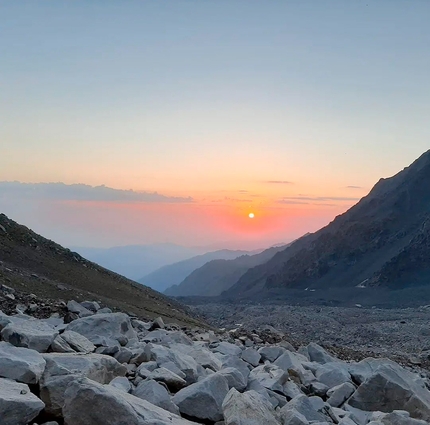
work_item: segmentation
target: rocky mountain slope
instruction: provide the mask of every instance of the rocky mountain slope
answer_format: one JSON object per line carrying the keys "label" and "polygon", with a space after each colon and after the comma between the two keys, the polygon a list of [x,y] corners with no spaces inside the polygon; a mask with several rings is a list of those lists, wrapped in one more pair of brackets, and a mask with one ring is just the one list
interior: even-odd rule
{"label": "rocky mountain slope", "polygon": [[249,269],[267,261],[275,255],[279,251],[285,248],[285,246],[276,246],[265,250],[257,254],[251,255],[244,255],[232,260],[215,260],[208,262],[201,267],[195,270],[178,285],[175,285],[167,289],[164,293],[170,296],[216,296],[228,289],[239,280],[242,275]]}
{"label": "rocky mountain slope", "polygon": [[178,262],[164,266],[138,280],[138,282],[146,285],[158,291],[163,292],[171,286],[180,284],[183,280],[195,270],[201,267],[208,262],[214,260],[228,260],[236,258],[243,255],[250,254],[249,251],[232,250],[224,249],[206,253]]}
{"label": "rocky mountain slope", "polygon": [[105,305],[112,308],[116,308],[148,318],[162,316],[168,321],[173,320],[179,323],[200,324],[198,320],[190,316],[186,308],[149,288],[127,279],[85,259],[78,254],[67,249],[35,233],[26,227],[18,224],[4,215],[0,213],[0,283],[19,290],[44,298],[69,300],[74,299],[82,300],[90,298],[99,300]]}
{"label": "rocky mountain slope", "polygon": [[21,312],[12,315],[0,314],[0,424],[5,425],[118,425],[122,424],[149,425],[264,425],[427,425],[430,420],[430,397],[428,372],[416,367],[406,367],[386,358],[341,359],[315,343],[299,346],[290,342],[288,336],[272,328],[249,331],[240,328],[218,333],[197,328],[180,330],[175,324],[166,326],[160,318],[148,322],[142,321],[121,312],[113,313],[99,307],[97,302],[88,301],[81,304],[71,300],[68,304],[68,316],[55,315],[47,319],[36,319]]}
{"label": "rocky mountain slope", "polygon": [[366,291],[371,287],[398,289],[428,285],[430,274],[430,240],[429,236],[430,222],[430,150],[408,167],[393,177],[380,180],[366,197],[323,229],[298,241],[285,250],[279,253],[268,262],[245,273],[239,280],[225,295],[229,297],[243,297],[248,295],[278,293],[288,289],[306,289],[318,291],[331,288],[359,287]]}

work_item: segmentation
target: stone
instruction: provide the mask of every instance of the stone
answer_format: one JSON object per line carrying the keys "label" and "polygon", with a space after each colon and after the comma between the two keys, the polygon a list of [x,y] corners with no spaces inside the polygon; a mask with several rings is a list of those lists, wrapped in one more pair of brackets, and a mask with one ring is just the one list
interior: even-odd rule
{"label": "stone", "polygon": [[67,308],[69,312],[77,314],[80,318],[85,317],[93,315],[94,313],[83,306],[79,303],[73,300],[72,300],[67,303]]}
{"label": "stone", "polygon": [[316,370],[315,375],[318,381],[326,385],[330,388],[337,386],[346,382],[351,382],[351,377],[348,371],[348,366],[340,362],[332,362],[323,364]]}
{"label": "stone", "polygon": [[394,410],[404,410],[409,412],[412,418],[421,419],[430,422],[430,393],[421,379],[417,376],[403,369],[398,365],[387,364],[385,365],[380,365],[371,376],[362,383],[348,401],[349,405],[362,410],[373,411],[391,412]]}
{"label": "stone", "polygon": [[151,326],[149,330],[162,329],[166,328],[163,320],[160,316],[153,321]]}
{"label": "stone", "polygon": [[326,421],[327,418],[322,414],[317,411],[313,406],[310,400],[304,395],[298,395],[286,404],[280,411],[280,415],[285,424],[285,418],[291,416],[291,413],[287,413],[292,410],[293,410],[299,413],[305,417],[309,421]]}
{"label": "stone", "polygon": [[111,357],[97,354],[89,354],[85,355],[76,353],[50,353],[42,355],[46,362],[45,370],[40,381],[40,396],[46,405],[45,409],[47,413],[56,417],[61,417],[61,412],[64,401],[64,394],[68,385],[80,377],[87,377],[95,381],[103,384],[107,384],[113,379],[118,376],[124,376],[126,372],[126,368]]}
{"label": "stone", "polygon": [[61,335],[57,335],[54,340],[51,344],[51,348],[50,346],[51,351],[59,353],[75,353],[75,350],[71,348],[69,344],[63,339]]}
{"label": "stone", "polygon": [[309,357],[309,358],[312,362],[316,362],[322,364],[338,361],[339,360],[332,356],[325,350],[322,347],[315,343],[310,343],[307,347],[306,346]]}
{"label": "stone", "polygon": [[0,421],[1,425],[26,425],[32,421],[42,410],[44,407],[44,403],[33,394],[30,391],[29,387],[25,384],[20,383],[7,379],[0,378]]}
{"label": "stone", "polygon": [[151,424],[156,425],[196,425],[191,422],[154,405],[147,401],[121,391],[112,386],[99,384],[89,379],[84,378],[75,381],[69,386],[66,392],[64,408],[63,407],[64,421],[67,425],[147,425]]}
{"label": "stone", "polygon": [[255,349],[251,348],[247,348],[241,352],[241,359],[250,364],[254,367],[258,366],[260,362],[261,358],[261,356]]}
{"label": "stone", "polygon": [[101,345],[105,346],[114,345],[124,336],[128,339],[137,338],[137,334],[132,327],[129,316],[123,313],[112,313],[110,314],[98,314],[78,319],[73,321],[67,326],[67,330],[76,332],[84,336],[95,345]]}
{"label": "stone", "polygon": [[[274,364],[286,372],[292,377],[297,378],[301,383],[305,384],[315,379],[312,373],[305,370],[295,354],[289,351],[285,350],[283,354],[277,358]],[[309,379],[309,372],[311,377]]]}
{"label": "stone", "polygon": [[239,370],[235,368],[229,367],[230,368],[225,368],[216,373],[226,378],[228,385],[229,389],[234,388],[238,391],[240,392],[244,391],[247,385],[247,381]]}
{"label": "stone", "polygon": [[221,360],[217,357],[210,351],[206,349],[198,347],[200,348],[194,348],[193,350],[189,351],[189,355],[200,365],[205,368],[209,368],[214,371],[218,371],[222,368],[222,364]]}
{"label": "stone", "polygon": [[269,363],[257,367],[252,370],[249,376],[249,382],[257,381],[265,388],[276,392],[283,393],[283,388],[288,380],[288,374],[277,366]]}
{"label": "stone", "polygon": [[[148,374],[148,378],[152,379],[156,381],[165,383],[171,391],[177,391],[187,386],[187,382],[185,380],[169,370],[169,369],[162,367],[154,370]],[[140,372],[138,373],[142,376]]]}
{"label": "stone", "polygon": [[53,327],[41,321],[33,319],[28,320],[24,320],[10,323],[4,327],[1,333],[2,339],[17,347],[22,347],[31,349],[42,353],[46,352],[57,335],[59,334]]}
{"label": "stone", "polygon": [[288,410],[284,410],[282,418],[283,420],[283,425],[309,425],[309,422],[303,414],[299,413],[296,409],[292,408]]}
{"label": "stone", "polygon": [[222,404],[222,408],[224,416],[225,425],[279,425],[279,422],[275,418],[273,412],[272,407],[268,401],[264,399],[261,395],[254,391],[248,391],[242,394],[235,389],[233,387],[226,396]]}
{"label": "stone", "polygon": [[110,308],[106,307],[99,309],[96,314],[111,314],[112,312],[112,310]]}
{"label": "stone", "polygon": [[83,307],[92,312],[95,313],[100,310],[101,307],[100,306],[96,301],[85,301],[80,303]]}
{"label": "stone", "polygon": [[137,397],[147,401],[172,413],[179,415],[179,408],[173,403],[169,394],[165,387],[152,379],[141,381],[139,384],[133,391],[133,395]]}
{"label": "stone", "polygon": [[178,406],[181,413],[200,420],[209,420],[215,422],[223,419],[222,405],[223,401],[229,390],[227,380],[222,376],[215,373],[200,381],[190,385],[180,391],[173,397],[172,401]]}
{"label": "stone", "polygon": [[109,385],[111,385],[118,389],[123,391],[127,393],[130,393],[132,389],[132,386],[129,380],[125,377],[117,377],[110,381]]}
{"label": "stone", "polygon": [[335,407],[339,407],[354,393],[356,389],[354,385],[349,382],[347,382],[334,387],[327,391],[327,396],[329,397],[327,401],[331,406]]}
{"label": "stone", "polygon": [[96,349],[95,345],[84,336],[76,332],[69,330],[67,330],[60,335],[60,336],[74,351],[84,353],[86,354],[91,353]]}
{"label": "stone", "polygon": [[266,347],[263,347],[258,350],[259,355],[260,354],[262,361],[268,360],[268,361],[272,363],[286,351],[285,348],[277,346],[270,346]]}
{"label": "stone", "polygon": [[0,344],[0,376],[27,384],[36,384],[41,377],[44,371],[46,363],[41,354],[34,350],[17,347],[2,341]]}
{"label": "stone", "polygon": [[236,356],[240,356],[242,352],[242,349],[236,345],[223,341],[222,340],[212,351],[217,352],[226,355]]}
{"label": "stone", "polygon": [[222,368],[231,367],[233,367],[237,369],[243,374],[245,379],[248,379],[250,372],[250,368],[248,367],[248,363],[244,362],[243,360],[236,356],[223,356],[221,360],[222,364]]}

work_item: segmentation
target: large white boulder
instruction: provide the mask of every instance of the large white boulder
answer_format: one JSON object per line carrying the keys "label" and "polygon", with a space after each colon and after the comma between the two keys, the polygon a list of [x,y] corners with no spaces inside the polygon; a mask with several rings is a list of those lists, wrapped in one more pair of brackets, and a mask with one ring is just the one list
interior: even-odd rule
{"label": "large white boulder", "polygon": [[109,346],[119,342],[122,343],[134,338],[137,338],[137,333],[133,328],[129,316],[123,313],[112,313],[110,314],[98,314],[82,318],[75,320],[68,325],[66,329],[68,331],[74,331],[84,336],[95,345]]}
{"label": "large white boulder", "polygon": [[152,404],[147,401],[126,393],[112,386],[100,384],[88,379],[82,378],[71,383],[66,392],[63,410],[64,420],[67,425],[151,425],[193,425],[193,423]]}
{"label": "large white boulder", "polygon": [[34,395],[30,391],[29,387],[25,384],[20,383],[7,379],[0,378],[0,425],[26,425],[36,417],[44,407],[44,403]]}
{"label": "large white boulder", "polygon": [[222,403],[229,390],[227,380],[222,375],[214,374],[181,390],[173,397],[172,401],[178,406],[181,413],[200,420],[209,420],[215,422],[223,419],[222,408]]}
{"label": "large white boulder", "polygon": [[47,365],[40,381],[40,396],[46,405],[45,410],[50,414],[57,417],[61,416],[61,410],[64,403],[64,394],[69,384],[80,377],[87,377],[102,384],[108,384],[113,379],[118,376],[124,376],[126,373],[126,367],[118,363],[113,357],[97,354],[88,354],[51,353],[43,355]]}
{"label": "large white boulder", "polygon": [[32,320],[24,320],[10,323],[4,327],[1,333],[2,339],[17,347],[22,347],[32,349],[42,353],[46,352],[55,338],[58,334],[58,331],[48,324],[38,320],[30,319]]}
{"label": "large white boulder", "polygon": [[37,351],[19,347],[16,347],[6,342],[2,341],[0,344],[0,377],[12,379],[27,384],[34,384],[38,382],[44,371],[46,363],[43,357]]}
{"label": "large white boulder", "polygon": [[279,425],[279,422],[275,418],[273,409],[270,403],[263,397],[255,391],[248,391],[242,394],[235,389],[233,387],[228,393],[222,404],[222,408],[224,416],[225,425]]}
{"label": "large white boulder", "polygon": [[137,397],[147,401],[172,413],[179,415],[179,408],[173,403],[169,394],[165,387],[157,382],[151,379],[145,380],[139,383],[139,385],[133,390],[132,394]]}

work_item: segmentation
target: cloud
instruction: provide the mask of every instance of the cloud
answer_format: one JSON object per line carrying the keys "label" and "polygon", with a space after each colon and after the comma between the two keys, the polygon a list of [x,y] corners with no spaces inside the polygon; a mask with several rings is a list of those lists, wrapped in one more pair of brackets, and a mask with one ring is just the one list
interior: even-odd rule
{"label": "cloud", "polygon": [[270,184],[279,184],[290,185],[294,184],[293,182],[284,180],[267,180],[269,181],[265,181],[265,183]]}
{"label": "cloud", "polygon": [[324,197],[302,196],[297,196],[295,197],[286,197],[282,198],[282,200],[303,201],[319,202],[334,201],[357,201],[361,199],[362,198],[354,197],[338,197],[328,196]]}
{"label": "cloud", "polygon": [[348,189],[362,189],[364,188],[360,186],[350,185],[345,187]]}
{"label": "cloud", "polygon": [[177,197],[167,196],[154,192],[144,192],[129,190],[122,190],[110,188],[103,185],[95,187],[83,184],[73,184],[69,185],[62,183],[32,183],[10,182],[0,182],[0,197],[32,199],[42,199],[60,201],[84,201],[107,202],[125,202],[148,203],[190,203],[194,201],[192,197]]}
{"label": "cloud", "polygon": [[279,204],[296,205],[309,205],[310,203],[311,202],[306,202],[302,201],[287,199],[281,199],[276,202]]}

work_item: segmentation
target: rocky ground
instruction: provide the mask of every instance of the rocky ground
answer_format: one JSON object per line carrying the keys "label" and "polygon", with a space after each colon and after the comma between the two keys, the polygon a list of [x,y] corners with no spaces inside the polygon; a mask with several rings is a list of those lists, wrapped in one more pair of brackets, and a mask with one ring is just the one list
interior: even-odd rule
{"label": "rocky ground", "polygon": [[76,302],[42,301],[30,295],[28,299],[2,286],[2,306],[7,312],[0,312],[0,424],[7,425],[253,425],[422,425],[430,423],[430,374],[416,365],[403,366],[390,360],[369,358],[357,362],[347,358],[347,352],[343,350],[344,360],[314,342],[300,346],[299,335],[288,335],[269,325],[272,312],[260,310],[263,326],[250,329],[238,325],[235,329],[217,331],[167,324],[160,318],[148,321],[103,307],[94,301]]}
{"label": "rocky ground", "polygon": [[419,308],[395,309],[372,309],[357,307],[349,308],[316,306],[311,307],[265,304],[206,304],[193,306],[208,322],[218,327],[232,329],[240,326],[248,330],[257,329],[269,325],[285,333],[290,341],[297,346],[314,342],[329,347],[341,355],[352,356],[358,359],[370,356],[377,357],[383,356],[407,363],[418,364],[430,370],[430,306],[423,306]]}

